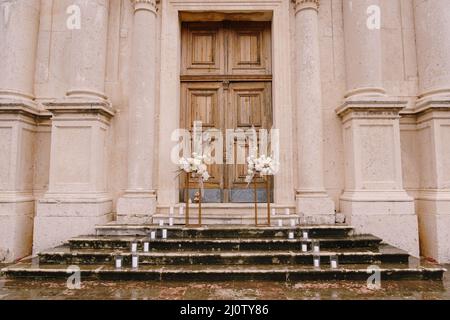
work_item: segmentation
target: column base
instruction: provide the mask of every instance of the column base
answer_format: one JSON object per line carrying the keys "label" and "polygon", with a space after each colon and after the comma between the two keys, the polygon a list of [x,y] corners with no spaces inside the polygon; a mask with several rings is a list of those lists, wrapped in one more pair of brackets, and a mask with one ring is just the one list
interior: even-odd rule
{"label": "column base", "polygon": [[414,200],[404,191],[394,191],[358,191],[346,192],[341,196],[340,203],[341,211],[346,217],[346,223],[355,227],[356,233],[363,234],[369,233],[381,238],[390,244],[399,247],[415,257],[419,256],[418,222],[414,206]]}
{"label": "column base", "polygon": [[421,193],[417,200],[417,204],[419,220],[421,245],[421,252],[423,256],[430,257],[439,262],[440,263],[450,263],[450,191],[437,191],[431,192]]}
{"label": "column base", "polygon": [[0,263],[8,263],[30,255],[32,250],[32,242],[34,211],[34,198],[31,196],[10,195],[6,196],[0,196]]}
{"label": "column base", "polygon": [[117,208],[117,221],[121,223],[128,223],[147,224],[151,223],[151,219],[153,215],[156,211],[156,204],[157,204],[155,192],[146,193],[134,192],[127,192],[124,196],[118,199]]}
{"label": "column base", "polygon": [[297,213],[306,216],[313,216],[318,219],[321,223],[328,224],[335,224],[335,205],[332,199],[328,197],[327,193],[317,193],[315,194],[310,193],[306,194],[296,194],[296,209]]}
{"label": "column base", "polygon": [[35,217],[34,228],[33,251],[34,254],[46,249],[60,245],[72,237],[82,235],[95,234],[95,225],[104,224],[112,220],[112,200],[109,198],[91,198],[87,199],[83,198],[59,199],[44,198],[38,201],[37,206],[37,216]]}

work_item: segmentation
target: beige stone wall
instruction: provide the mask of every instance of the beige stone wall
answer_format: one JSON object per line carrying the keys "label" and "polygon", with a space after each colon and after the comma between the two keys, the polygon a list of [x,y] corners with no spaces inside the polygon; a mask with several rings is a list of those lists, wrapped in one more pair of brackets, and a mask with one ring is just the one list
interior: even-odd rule
{"label": "beige stone wall", "polygon": [[[334,110],[345,94],[345,53],[343,43],[343,28],[342,5],[341,1],[322,0],[320,4],[319,18],[321,73],[324,129],[325,187],[334,200],[339,211],[339,199],[344,187],[343,153],[341,129],[341,123]],[[106,92],[118,113],[112,123],[113,140],[114,148],[112,152],[110,167],[115,174],[110,177],[109,186],[115,200],[119,197],[126,185],[127,141],[128,132],[127,111],[129,83],[129,66],[131,51],[131,43],[133,12],[132,3],[128,1],[111,0],[108,39],[108,58],[106,78]],[[412,1],[393,1],[395,5],[383,6],[383,73],[385,86],[389,95],[414,99],[417,93],[417,71],[414,44],[414,28],[412,12]],[[42,0],[41,25],[39,35],[38,68],[36,74],[36,96],[40,99],[51,99],[63,97],[68,87],[68,69],[70,59],[67,48],[69,44],[70,33],[65,26],[67,15],[64,10],[71,4],[70,0],[53,1]],[[294,10],[290,10],[291,28],[295,27]],[[291,33],[289,42],[294,43],[295,34]],[[296,46],[291,45],[292,56]],[[158,19],[158,26],[162,22]],[[291,79],[295,79],[294,72]]]}

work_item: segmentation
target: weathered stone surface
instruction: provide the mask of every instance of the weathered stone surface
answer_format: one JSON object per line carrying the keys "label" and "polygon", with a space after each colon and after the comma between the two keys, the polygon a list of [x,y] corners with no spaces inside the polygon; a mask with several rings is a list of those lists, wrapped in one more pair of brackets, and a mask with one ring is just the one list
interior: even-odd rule
{"label": "weathered stone surface", "polygon": [[[39,254],[38,260],[20,262],[3,270],[8,275],[14,277],[60,277],[66,274],[69,265],[79,265],[83,277],[96,279],[161,280],[245,280],[258,279],[284,281],[292,281],[304,279],[360,279],[367,278],[368,267],[377,264],[384,279],[441,279],[444,269],[435,264],[419,263],[402,250],[381,243],[382,239],[369,235],[352,235],[353,228],[346,226],[313,226],[290,228],[264,228],[222,227],[218,226],[211,228],[191,228],[169,227],[167,239],[161,239],[161,234],[157,231],[157,239],[151,239],[147,236],[139,235],[118,235],[82,236],[70,239],[67,245],[44,251]],[[121,226],[115,225],[115,229],[128,229],[145,233],[152,229],[157,230],[156,226],[141,225]],[[137,251],[140,263],[138,269],[131,269],[131,242],[137,242]],[[340,266],[336,269],[330,269],[330,258],[333,254],[338,256]],[[123,256],[123,268],[114,269],[114,260],[117,255]],[[312,252],[312,240],[320,241],[320,252]],[[321,268],[313,268],[313,256],[320,256]],[[143,242],[149,242],[149,252],[143,252]],[[308,239],[302,239],[302,231],[308,231]],[[294,232],[294,239],[288,239],[288,232]],[[302,251],[302,244],[306,244],[306,252]]]}

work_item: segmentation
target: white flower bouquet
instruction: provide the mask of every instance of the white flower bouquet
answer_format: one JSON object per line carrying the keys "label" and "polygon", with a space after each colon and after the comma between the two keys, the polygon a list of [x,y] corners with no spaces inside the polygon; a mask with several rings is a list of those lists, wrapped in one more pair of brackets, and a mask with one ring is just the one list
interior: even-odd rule
{"label": "white flower bouquet", "polygon": [[252,155],[247,158],[247,163],[248,167],[247,174],[245,181],[250,184],[257,173],[261,176],[275,175],[278,170],[278,163],[271,157],[264,155],[259,156],[261,157],[256,157]]}
{"label": "white flower bouquet", "polygon": [[192,173],[196,176],[200,178],[202,182],[207,181],[210,177],[209,173],[207,169],[206,161],[208,160],[208,156],[201,155],[194,152],[191,157],[184,157],[180,158],[179,163],[179,167],[181,171],[188,173]]}

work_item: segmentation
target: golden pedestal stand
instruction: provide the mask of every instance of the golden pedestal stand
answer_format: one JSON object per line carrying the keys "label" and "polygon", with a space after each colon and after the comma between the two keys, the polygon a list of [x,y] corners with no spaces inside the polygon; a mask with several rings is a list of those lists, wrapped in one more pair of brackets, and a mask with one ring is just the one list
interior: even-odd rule
{"label": "golden pedestal stand", "polygon": [[[270,178],[269,176],[265,176],[266,187],[267,197],[267,224],[261,224],[261,226],[271,226],[270,209]],[[257,187],[256,180],[257,179],[253,178],[254,188],[254,196],[255,216],[255,226],[258,226],[258,210],[257,191]]]}
{"label": "golden pedestal stand", "polygon": [[[199,195],[198,210],[198,224],[190,224],[189,219],[189,198],[190,200],[189,193],[190,173],[187,173],[186,180],[185,192],[186,194],[185,196],[186,206],[185,225],[188,226],[198,226],[196,227],[202,226],[202,191],[200,187],[200,182],[199,185],[199,191],[200,197]],[[201,179],[201,178],[202,177],[198,178]]]}

